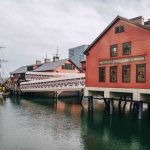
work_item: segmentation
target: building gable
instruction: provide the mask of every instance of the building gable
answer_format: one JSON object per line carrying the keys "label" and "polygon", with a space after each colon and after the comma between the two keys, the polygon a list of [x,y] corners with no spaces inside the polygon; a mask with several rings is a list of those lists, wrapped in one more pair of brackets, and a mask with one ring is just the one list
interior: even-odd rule
{"label": "building gable", "polygon": [[69,59],[65,61],[62,65],[58,66],[55,70],[57,72],[69,72],[72,73],[70,72],[75,73],[81,72],[79,68]]}
{"label": "building gable", "polygon": [[[123,21],[124,23],[122,24],[126,24],[125,23],[139,29],[144,31],[148,31],[149,32],[150,31],[150,27],[148,27],[144,25],[137,23],[134,22],[130,20],[120,16],[117,16],[105,29],[91,44],[84,52],[85,55],[89,54],[88,53],[95,44],[107,33],[110,29],[114,27],[114,25],[116,25],[118,21]],[[115,33],[115,30],[114,31]]]}
{"label": "building gable", "polygon": [[[138,26],[127,21],[122,19],[118,19],[105,33],[105,34],[99,38],[95,44],[91,47],[86,58],[86,86],[91,87],[101,87],[120,88],[124,86],[125,87],[132,88],[136,87],[137,88],[146,88],[150,87],[149,84],[149,72],[150,74],[149,68],[148,70],[150,64],[149,60],[150,52],[149,47],[150,49],[150,34],[149,30],[145,30],[145,29]],[[146,72],[146,76],[142,75],[140,76],[144,78],[145,83],[137,83],[137,77],[141,73],[137,73],[137,67],[142,65],[143,69],[145,67]],[[130,78],[130,82],[126,83],[124,81],[123,74],[123,70],[126,67],[130,67],[131,74]],[[112,67],[117,67],[118,72],[117,70],[116,84],[110,81],[112,75],[116,68]],[[119,33],[115,34],[115,27],[120,26],[118,25],[123,25],[124,27],[124,32]],[[130,45],[130,53],[126,54],[124,54],[124,44],[126,44]],[[111,54],[111,48],[116,46],[117,55],[113,56]],[[105,78],[99,78],[101,73],[100,72],[104,73]],[[99,81],[103,80],[103,82]],[[144,72],[142,69],[141,70]]]}
{"label": "building gable", "polygon": [[[123,43],[127,43],[132,41],[131,46],[132,46],[132,50],[131,52],[133,56],[137,50],[136,55],[141,54],[141,50],[143,54],[146,54],[148,52],[144,50],[147,49],[148,45],[147,46],[147,41],[149,39],[150,35],[150,32],[148,31],[146,31],[138,27],[123,20],[117,20],[111,27],[101,38],[97,40],[97,41],[91,48],[89,54],[92,55],[96,56],[96,58],[99,57],[99,59],[102,59],[107,57],[109,60],[110,56],[110,47],[116,45],[117,45],[118,49],[118,57],[122,57],[122,45]],[[124,32],[115,34],[115,28],[118,26],[124,26]],[[146,39],[148,39],[147,40],[143,40]],[[88,56],[87,57],[88,59]]]}
{"label": "building gable", "polygon": [[51,61],[47,63],[45,63],[33,71],[38,72],[42,72],[51,71],[55,71],[55,69],[63,64],[67,59],[60,59],[62,60],[52,61]]}

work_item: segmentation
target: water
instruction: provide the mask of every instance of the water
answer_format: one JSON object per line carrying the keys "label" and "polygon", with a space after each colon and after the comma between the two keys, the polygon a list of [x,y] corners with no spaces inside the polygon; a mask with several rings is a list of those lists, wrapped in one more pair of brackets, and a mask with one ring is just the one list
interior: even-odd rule
{"label": "water", "polygon": [[63,101],[54,102],[48,99],[26,98],[19,98],[11,97],[13,98],[8,98],[4,101],[0,100],[0,150],[149,150],[150,148],[150,121],[146,115],[145,115],[143,120],[140,121],[132,114],[127,113],[123,116],[119,116],[118,113],[114,113],[112,117],[111,117],[105,112],[102,104],[98,104],[96,105],[93,113],[89,113],[86,109],[87,105],[71,104],[64,103]]}

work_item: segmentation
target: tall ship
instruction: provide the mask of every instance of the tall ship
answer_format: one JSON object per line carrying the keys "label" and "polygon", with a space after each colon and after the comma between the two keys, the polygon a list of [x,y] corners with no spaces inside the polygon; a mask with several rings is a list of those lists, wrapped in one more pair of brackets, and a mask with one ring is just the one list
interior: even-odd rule
{"label": "tall ship", "polygon": [[[7,62],[7,60],[2,59],[3,54],[2,56],[1,52],[1,50],[0,53],[0,96],[2,96],[6,94],[6,89],[4,85],[7,78],[6,77],[4,71],[5,73],[4,69],[5,70],[3,66],[3,63]],[[0,46],[0,51],[2,48],[3,48],[5,47],[1,47]]]}

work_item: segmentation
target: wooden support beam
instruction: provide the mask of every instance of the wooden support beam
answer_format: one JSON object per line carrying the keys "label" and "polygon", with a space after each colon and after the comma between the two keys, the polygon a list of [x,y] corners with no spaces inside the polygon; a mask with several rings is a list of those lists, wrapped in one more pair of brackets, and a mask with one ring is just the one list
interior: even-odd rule
{"label": "wooden support beam", "polygon": [[133,101],[131,99],[130,106],[130,111],[134,110],[133,109]]}
{"label": "wooden support beam", "polygon": [[148,113],[150,113],[150,103],[146,104],[148,105]]}
{"label": "wooden support beam", "polygon": [[121,101],[122,103],[121,99],[118,103],[118,108],[120,114],[121,112]]}
{"label": "wooden support beam", "polygon": [[138,102],[135,103],[136,107],[136,113],[140,112],[139,111],[139,107]]}
{"label": "wooden support beam", "polygon": [[107,107],[107,105],[106,98],[104,98],[105,107]]}
{"label": "wooden support beam", "polygon": [[138,119],[142,119],[143,106],[143,104],[140,100],[138,104],[139,105],[138,114]]}
{"label": "wooden support beam", "polygon": [[137,102],[133,102],[133,111],[136,112],[138,108],[137,107]]}
{"label": "wooden support beam", "polygon": [[109,99],[109,106],[110,104],[109,109],[109,114],[112,115],[113,111],[113,99]]}
{"label": "wooden support beam", "polygon": [[90,97],[88,97],[88,109],[89,111],[91,106],[90,105]]}
{"label": "wooden support beam", "polygon": [[123,107],[123,114],[125,111],[127,102],[125,100]]}
{"label": "wooden support beam", "polygon": [[91,110],[93,110],[93,95],[91,98]]}
{"label": "wooden support beam", "polygon": [[123,114],[125,112],[126,104],[127,104],[126,97],[124,97],[125,102],[124,100],[123,110]]}
{"label": "wooden support beam", "polygon": [[[109,112],[110,115],[114,114],[113,113],[114,107],[113,103],[115,102],[113,101],[118,101],[118,105],[119,111],[120,113],[125,112],[126,106],[128,101],[130,104],[130,111],[134,110],[133,111],[136,116],[138,116],[138,119],[142,119],[143,108],[143,104],[147,104],[148,106],[148,112],[150,115],[150,103],[149,103],[146,101],[141,101],[133,100],[131,96],[131,100],[129,99],[126,98],[128,97],[120,97],[120,99],[108,98],[99,98],[99,100],[104,100],[107,112]],[[86,97],[88,98],[88,108],[89,110],[93,110],[93,96]],[[123,103],[123,108],[121,104]]]}
{"label": "wooden support beam", "polygon": [[109,103],[107,98],[104,98],[105,106],[106,109],[110,108],[109,107]]}
{"label": "wooden support beam", "polygon": [[88,110],[92,111],[93,109],[93,96],[89,96],[88,99]]}

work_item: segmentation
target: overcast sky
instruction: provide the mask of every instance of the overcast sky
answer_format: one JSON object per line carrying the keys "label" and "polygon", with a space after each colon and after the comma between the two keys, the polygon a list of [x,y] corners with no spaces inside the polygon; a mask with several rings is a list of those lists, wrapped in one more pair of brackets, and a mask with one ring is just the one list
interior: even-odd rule
{"label": "overcast sky", "polygon": [[37,58],[43,60],[47,52],[48,56],[51,60],[53,55],[55,53],[58,45],[61,58],[68,58],[68,49],[84,44],[90,44],[104,29],[117,15],[120,15],[127,18],[130,18],[142,15],[146,19],[150,18],[150,0],[0,0],[0,46],[7,47],[0,50],[0,57],[4,57],[2,58],[8,60],[8,62],[4,64],[6,71],[10,72],[23,65],[29,64],[33,64]]}

